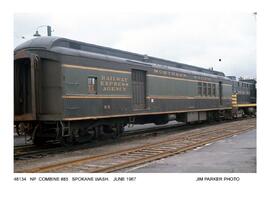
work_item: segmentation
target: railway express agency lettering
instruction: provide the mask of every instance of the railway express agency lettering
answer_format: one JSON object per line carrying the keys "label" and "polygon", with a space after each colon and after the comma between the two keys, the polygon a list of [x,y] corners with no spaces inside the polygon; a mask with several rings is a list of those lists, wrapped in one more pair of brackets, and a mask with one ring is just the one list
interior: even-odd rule
{"label": "railway express agency lettering", "polygon": [[129,86],[128,82],[128,78],[127,77],[113,76],[106,76],[102,75],[101,78],[100,85],[102,89],[102,91],[109,92],[123,92],[127,91],[127,87]]}

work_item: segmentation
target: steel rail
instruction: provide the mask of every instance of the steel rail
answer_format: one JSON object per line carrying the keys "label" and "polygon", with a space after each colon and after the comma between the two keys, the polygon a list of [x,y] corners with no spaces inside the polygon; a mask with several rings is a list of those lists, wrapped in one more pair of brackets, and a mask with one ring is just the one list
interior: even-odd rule
{"label": "steel rail", "polygon": [[[218,125],[207,127],[197,129],[174,135],[175,136],[170,137],[165,141],[157,142],[123,150],[118,151],[95,156],[90,156],[74,160],[67,161],[55,164],[28,169],[21,171],[28,173],[55,171],[61,169],[65,169],[65,167],[80,166],[86,163],[96,161],[97,165],[91,165],[85,168],[80,168],[89,172],[110,172],[128,167],[155,160],[179,153],[212,142],[243,132],[255,127],[254,120],[248,120],[246,121],[240,121],[244,127],[239,126],[239,121],[234,122],[226,124]],[[106,159],[114,159],[115,162],[109,162],[98,165],[98,161],[106,161]],[[130,159],[125,162],[116,162],[118,161],[124,161],[118,157],[120,156],[124,156]],[[146,154],[142,153],[146,151],[153,153],[149,156],[143,156]],[[136,156],[136,155],[142,158],[135,159],[131,156]],[[206,139],[201,140],[202,137],[206,137]],[[166,145],[169,150],[166,151]],[[217,134],[217,136],[213,136],[213,134]],[[181,143],[177,145],[178,141]]]}
{"label": "steel rail", "polygon": [[[111,142],[117,142],[117,140],[113,140],[99,141],[94,140],[94,141],[87,143],[79,144],[68,147],[59,147],[59,143],[50,144],[46,144],[42,147],[37,147],[34,145],[26,145],[14,146],[14,159],[17,160],[21,160],[44,156],[54,153],[56,154],[64,152],[76,151],[77,150],[86,149],[103,145],[108,144]],[[154,134],[163,134],[165,130],[166,131],[171,131],[169,132],[178,131],[180,130],[177,128],[181,128],[181,131],[190,130],[194,128],[209,126],[209,124],[203,124],[205,123],[201,124],[195,124],[191,125],[183,124],[163,125],[162,127],[153,127],[145,129],[134,130],[130,131],[125,131],[121,137],[119,138],[123,141],[127,139],[134,138],[138,136],[143,136],[145,137]],[[210,124],[210,126],[221,125],[219,124],[213,123],[215,124]],[[227,121],[223,121],[222,124],[231,123]]]}

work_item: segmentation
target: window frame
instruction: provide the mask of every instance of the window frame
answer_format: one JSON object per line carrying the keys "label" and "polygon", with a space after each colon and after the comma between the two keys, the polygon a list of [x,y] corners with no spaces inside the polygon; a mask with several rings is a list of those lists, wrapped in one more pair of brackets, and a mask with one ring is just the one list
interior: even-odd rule
{"label": "window frame", "polygon": [[200,96],[204,95],[203,94],[203,87],[201,86],[203,86],[202,83],[203,82],[197,82],[197,94]]}
{"label": "window frame", "polygon": [[203,96],[207,96],[207,83],[203,83]]}
{"label": "window frame", "polygon": [[97,77],[93,76],[88,76],[87,82],[88,90],[88,94],[93,94],[91,95],[96,94],[97,94]]}
{"label": "window frame", "polygon": [[214,82],[212,85],[212,94],[215,98],[216,96],[216,84]]}
{"label": "window frame", "polygon": [[211,83],[207,83],[207,95],[211,97],[212,95],[212,87]]}

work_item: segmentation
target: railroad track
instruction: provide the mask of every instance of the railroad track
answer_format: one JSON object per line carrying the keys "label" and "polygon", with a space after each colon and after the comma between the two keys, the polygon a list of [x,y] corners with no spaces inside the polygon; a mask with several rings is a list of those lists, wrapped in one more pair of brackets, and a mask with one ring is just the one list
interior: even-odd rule
{"label": "railroad track", "polygon": [[38,147],[32,144],[15,146],[14,149],[14,160],[22,160],[38,158],[46,156],[52,154],[57,154],[65,152],[69,152],[79,150],[85,149],[102,146],[102,145],[116,143],[120,141],[123,141],[128,140],[139,135],[142,137],[145,137],[151,135],[155,135],[160,134],[164,132],[169,131],[179,130],[180,126],[183,130],[186,129],[190,129],[194,126],[185,126],[185,124],[174,124],[172,125],[166,125],[157,127],[153,127],[146,129],[142,129],[130,131],[125,131],[121,137],[117,140],[109,138],[110,139],[102,140],[94,140],[90,142],[88,141],[85,143],[81,143],[66,147],[62,146],[61,145],[60,143],[44,144],[44,146],[40,147]]}
{"label": "railroad track", "polygon": [[60,146],[60,144],[52,144],[46,145],[43,147],[36,147],[36,146],[32,144],[30,145],[22,145],[14,147],[14,160],[24,160],[29,159],[38,158],[46,156],[50,154],[54,154],[63,152],[67,151],[67,149],[63,147]]}
{"label": "railroad track", "polygon": [[149,162],[174,155],[219,140],[247,131],[256,127],[256,119],[248,119],[250,120],[239,121],[206,127],[196,129],[168,136],[166,141],[158,142],[119,151],[95,156],[84,157],[79,159],[73,160],[42,166],[22,170],[17,172],[31,173],[42,172],[85,172],[89,173],[106,172],[111,172]]}
{"label": "railroad track", "polygon": [[[41,147],[38,147],[32,144],[16,146],[14,148],[14,160],[23,160],[39,158],[45,157],[49,155],[77,151],[75,150],[80,150],[103,146],[104,145],[112,144],[122,142],[126,140],[130,140],[133,138],[139,138],[146,137],[154,135],[154,136],[170,133],[188,130],[195,128],[203,127],[208,126],[219,124],[224,124],[232,122],[230,121],[224,121],[220,122],[216,122],[197,124],[186,124],[182,123],[178,124],[157,126],[145,129],[131,130],[125,131],[121,137],[117,139],[111,139],[111,138],[104,140],[94,140],[90,142],[86,140],[86,143],[81,143],[66,147],[61,146],[60,143],[51,143],[45,144]],[[242,118],[237,120],[243,120]]]}

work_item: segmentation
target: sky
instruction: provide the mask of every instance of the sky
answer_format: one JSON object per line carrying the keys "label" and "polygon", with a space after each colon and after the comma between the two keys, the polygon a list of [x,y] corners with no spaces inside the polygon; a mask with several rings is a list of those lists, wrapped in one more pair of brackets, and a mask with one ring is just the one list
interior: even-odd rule
{"label": "sky", "polygon": [[[90,43],[148,55],[197,66],[202,67],[209,68],[213,67],[215,70],[224,72],[228,76],[232,75],[237,77],[252,78],[256,78],[256,16],[251,12],[231,12],[227,13],[223,12],[215,13],[211,12],[167,13],[147,13],[143,12],[121,13],[93,13],[77,14],[73,15],[66,13],[55,14],[15,13],[14,18],[14,47],[27,40],[32,38],[38,26],[45,25],[50,25],[53,30],[52,35]],[[38,30],[41,35],[46,35],[46,27],[40,27]]]}

